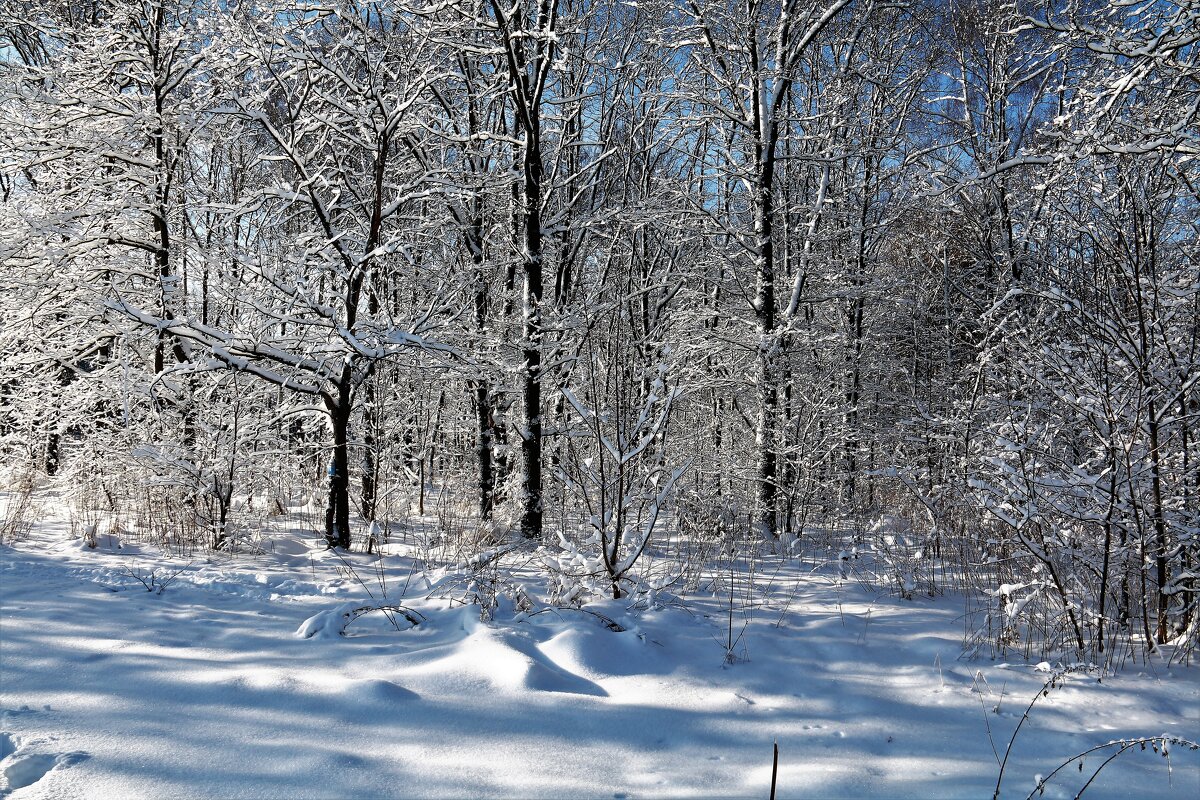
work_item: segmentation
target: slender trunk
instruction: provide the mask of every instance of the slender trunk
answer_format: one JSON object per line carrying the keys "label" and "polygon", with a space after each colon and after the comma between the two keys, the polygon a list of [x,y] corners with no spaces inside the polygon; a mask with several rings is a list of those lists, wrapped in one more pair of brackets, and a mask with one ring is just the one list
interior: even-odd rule
{"label": "slender trunk", "polygon": [[[494,509],[495,482],[494,465],[494,414],[491,403],[490,383],[482,376],[473,381],[478,445],[479,494],[480,517],[484,520],[490,520]],[[468,235],[468,243],[473,265],[475,330],[480,339],[486,334],[488,302],[488,295],[483,246],[482,198],[476,194]]]}
{"label": "slender trunk", "polygon": [[[522,345],[523,423],[520,431],[523,468],[521,491],[521,531],[527,538],[541,538],[543,517],[541,382],[543,271],[542,193],[543,165],[540,116],[545,81],[553,69],[556,46],[554,39],[558,0],[540,0],[533,20],[527,20],[518,5],[513,18],[498,0],[491,0],[491,6],[503,38],[504,55],[508,68],[515,123],[524,136],[521,149],[524,238],[522,250],[523,282],[523,328]],[[528,21],[533,23],[537,35],[523,29]]]}
{"label": "slender trunk", "polygon": [[756,376],[759,398],[759,414],[756,426],[758,501],[760,522],[771,537],[778,536],[779,491],[778,486],[778,460],[775,438],[775,429],[778,413],[778,391],[775,369],[777,341],[776,333],[777,313],[774,281],[773,222],[773,198],[774,146],[772,141],[763,156],[755,212],[755,230],[757,242],[757,295],[755,301],[755,312],[759,338],[756,362]]}
{"label": "slender trunk", "polygon": [[861,395],[861,361],[864,307],[865,301],[861,294],[863,290],[861,277],[856,276],[853,281],[857,295],[850,305],[848,316],[848,325],[851,339],[849,351],[847,356],[850,362],[847,369],[845,395],[847,407],[844,420],[846,425],[845,442],[845,456],[846,474],[844,480],[844,491],[847,501],[854,503],[859,468],[858,455],[860,444],[860,431],[859,410]]}
{"label": "slender trunk", "polygon": [[[845,477],[845,492],[848,501],[854,502],[859,468],[858,453],[861,444],[860,429],[860,406],[862,391],[861,365],[864,331],[865,291],[867,263],[867,229],[869,209],[869,195],[864,191],[857,224],[855,263],[856,274],[851,279],[854,294],[848,313],[848,329],[850,337],[850,346],[847,355],[849,362],[846,379],[846,428],[845,451],[847,473]],[[863,188],[870,186],[874,173],[870,159],[865,159]]]}
{"label": "slender trunk", "polygon": [[479,474],[479,498],[481,519],[490,520],[493,514],[495,494],[494,465],[493,459],[494,443],[492,432],[493,424],[489,393],[486,383],[482,380],[475,382],[475,399],[477,422]]}
{"label": "slender trunk", "polygon": [[542,269],[541,185],[543,169],[538,126],[535,122],[527,132],[524,155],[525,247],[523,266],[524,271],[522,368],[524,425],[522,432],[522,534],[528,538],[541,538],[543,517],[541,387]]}
{"label": "slender trunk", "polygon": [[[1195,502],[1200,493],[1200,475],[1191,462],[1191,445],[1188,420],[1188,392],[1181,391],[1179,400],[1182,465],[1181,473],[1182,481],[1183,507],[1196,510]],[[1192,587],[1196,585],[1196,581],[1188,581],[1182,595],[1183,618],[1179,621],[1184,630],[1190,626],[1192,618],[1200,611],[1196,606],[1195,592]],[[1190,548],[1184,548],[1180,568],[1182,572],[1192,572],[1196,566],[1192,558],[1194,550]]]}
{"label": "slender trunk", "polygon": [[1130,611],[1131,607],[1131,599],[1128,562],[1128,549],[1129,545],[1127,528],[1123,525],[1119,530],[1119,544],[1122,561],[1119,566],[1121,575],[1120,586],[1120,597],[1117,611],[1119,623],[1124,626],[1131,627]]}
{"label": "slender trunk", "polygon": [[1116,506],[1117,468],[1116,454],[1110,446],[1107,466],[1111,472],[1109,484],[1109,501],[1104,523],[1104,540],[1102,569],[1100,577],[1100,587],[1096,634],[1097,648],[1100,653],[1104,652],[1106,612],[1106,606],[1110,568],[1113,527],[1113,518]]}
{"label": "slender trunk", "polygon": [[342,379],[339,383],[337,400],[326,397],[327,409],[330,417],[333,442],[333,453],[328,472],[329,496],[325,524],[325,535],[328,546],[349,549],[351,540],[350,533],[349,500],[349,445],[350,411],[352,407],[350,392],[350,368],[347,364],[343,369]]}
{"label": "slender trunk", "polygon": [[1153,511],[1153,522],[1155,534],[1156,608],[1157,612],[1156,625],[1157,640],[1160,644],[1167,642],[1169,630],[1169,597],[1165,592],[1168,583],[1167,538],[1164,508],[1160,458],[1160,424],[1155,400],[1151,397],[1148,407],[1148,429],[1150,441],[1151,480]]}
{"label": "slender trunk", "polygon": [[[154,86],[154,127],[150,134],[154,155],[157,182],[154,188],[153,207],[150,214],[153,237],[153,260],[159,283],[160,316],[168,322],[176,319],[175,311],[181,300],[180,279],[171,261],[172,241],[169,222],[169,212],[173,188],[174,166],[167,147],[165,126],[167,99],[163,84],[156,80]],[[165,367],[165,354],[169,344],[175,363],[181,365],[187,363],[188,356],[181,339],[159,330],[154,353],[154,372],[161,375]],[[161,35],[167,24],[165,4],[155,8],[151,24],[152,36],[149,43],[153,65],[157,73],[164,53],[161,48]],[[190,404],[177,397],[174,403],[180,412],[182,420],[181,438],[184,451],[190,451],[194,443],[195,433]],[[191,381],[189,377],[182,382],[190,387]]]}
{"label": "slender trunk", "polygon": [[361,503],[362,515],[365,520],[374,521],[377,515],[377,505],[378,467],[376,430],[378,422],[376,402],[376,390],[372,379],[365,386],[365,394],[363,428],[363,448],[361,490]]}

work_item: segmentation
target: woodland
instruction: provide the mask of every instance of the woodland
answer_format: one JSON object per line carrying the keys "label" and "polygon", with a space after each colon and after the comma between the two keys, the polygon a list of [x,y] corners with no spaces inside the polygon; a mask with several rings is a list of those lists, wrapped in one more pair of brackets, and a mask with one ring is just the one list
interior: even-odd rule
{"label": "woodland", "polygon": [[74,537],[93,544],[114,533],[185,559],[254,552],[264,524],[288,516],[334,553],[375,554],[415,536],[475,576],[463,585],[481,614],[533,602],[502,575],[506,559],[533,558],[547,605],[566,609],[601,599],[651,607],[733,552],[811,558],[905,600],[955,595],[971,607],[965,646],[972,655],[1111,665],[1164,652],[1191,659],[1200,627],[1200,5],[1176,0],[1,0],[0,22],[0,440],[7,505],[0,541],[20,541],[43,492],[59,493]]}

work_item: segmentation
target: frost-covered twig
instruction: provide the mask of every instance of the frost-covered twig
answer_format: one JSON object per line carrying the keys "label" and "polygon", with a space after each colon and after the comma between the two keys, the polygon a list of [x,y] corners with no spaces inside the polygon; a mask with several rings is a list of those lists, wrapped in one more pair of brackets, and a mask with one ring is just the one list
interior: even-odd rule
{"label": "frost-covered twig", "polygon": [[1051,689],[1058,688],[1068,675],[1089,669],[1089,667],[1071,666],[1054,672],[1029,702],[1010,738],[1000,765],[992,800],[999,800],[1001,783],[1004,776],[1006,765],[1018,735],[1024,724],[1029,718],[1035,704],[1043,697],[1048,696]]}
{"label": "frost-covered twig", "polygon": [[1136,747],[1144,751],[1148,744],[1154,752],[1159,753],[1168,760],[1169,770],[1169,750],[1171,746],[1177,746],[1192,751],[1200,750],[1200,743],[1181,737],[1163,734],[1155,736],[1114,740],[1088,749],[1075,755],[1063,762],[1044,778],[1039,776],[1035,789],[1029,793],[1026,800],[1042,795],[1049,780],[1061,771],[1077,761],[1082,773],[1084,760],[1087,756],[1113,748],[1117,748],[1098,767],[1075,795],[1073,799],[1078,800],[1090,786],[1105,767],[1122,754]]}
{"label": "frost-covered twig", "polygon": [[570,606],[549,606],[535,611],[529,612],[525,615],[527,618],[548,612],[573,611],[588,614],[599,619],[604,626],[611,631],[620,633],[626,631],[627,629],[610,617],[606,615],[589,609]]}
{"label": "frost-covered twig", "polygon": [[132,567],[125,567],[120,574],[132,578],[141,584],[148,592],[161,595],[169,585],[191,566],[191,562],[183,567],[160,578],[159,570],[153,569],[144,577],[140,570],[135,572]]}

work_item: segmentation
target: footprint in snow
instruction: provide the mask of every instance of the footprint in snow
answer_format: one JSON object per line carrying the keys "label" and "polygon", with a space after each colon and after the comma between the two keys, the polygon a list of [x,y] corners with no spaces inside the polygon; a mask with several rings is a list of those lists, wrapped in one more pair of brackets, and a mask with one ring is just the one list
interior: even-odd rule
{"label": "footprint in snow", "polygon": [[44,705],[41,710],[32,708],[28,705],[23,705],[16,709],[0,709],[0,722],[15,717],[20,717],[38,714],[42,712],[49,712],[53,710],[50,705]]}
{"label": "footprint in snow", "polygon": [[64,769],[86,760],[90,757],[87,753],[79,751],[61,754],[47,753],[22,754],[23,743],[20,737],[7,733],[0,733],[0,764],[5,764],[0,771],[3,777],[3,786],[0,786],[0,797],[5,797],[15,790],[30,786],[41,780],[51,771],[57,769]]}
{"label": "footprint in snow", "polygon": [[2,770],[7,783],[7,790],[11,791],[29,786],[40,780],[55,766],[56,756],[52,754],[36,754],[17,758]]}
{"label": "footprint in snow", "polygon": [[21,742],[20,738],[6,732],[0,732],[0,761],[14,753],[19,749]]}

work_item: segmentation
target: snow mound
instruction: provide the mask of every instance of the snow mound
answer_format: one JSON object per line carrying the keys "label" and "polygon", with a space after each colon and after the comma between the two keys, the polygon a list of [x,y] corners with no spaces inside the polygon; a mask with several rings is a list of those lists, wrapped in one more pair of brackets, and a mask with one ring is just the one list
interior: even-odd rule
{"label": "snow mound", "polygon": [[295,633],[296,638],[325,640],[338,639],[344,636],[346,626],[350,624],[357,612],[365,605],[361,602],[346,602],[332,608],[323,610],[307,618],[297,629]]}
{"label": "snow mound", "polygon": [[340,689],[339,694],[345,702],[370,706],[380,706],[387,707],[400,703],[409,702],[420,699],[418,694],[393,682],[382,679],[351,679]]}
{"label": "snow mound", "polygon": [[415,669],[421,675],[440,676],[449,691],[455,686],[488,686],[506,693],[542,692],[600,697],[607,697],[608,693],[602,686],[560,665],[523,632],[505,630],[463,620],[459,627],[457,641],[444,642],[412,654],[414,660],[422,663]]}
{"label": "snow mound", "polygon": [[348,626],[356,620],[369,615],[374,616],[376,611],[387,620],[387,625],[375,626],[386,630],[402,630],[419,625],[424,620],[420,613],[400,606],[350,601],[319,612],[306,619],[296,630],[295,637],[303,639],[336,639],[346,636]]}
{"label": "snow mound", "polygon": [[[505,649],[505,655],[510,661],[511,666],[506,671],[511,679],[520,675],[512,684],[519,688],[537,691],[607,697],[608,693],[598,684],[562,667],[536,644],[519,634],[511,633],[496,637],[495,643]],[[524,669],[523,674],[519,674],[522,665]]]}
{"label": "snow mound", "polygon": [[594,679],[616,676],[655,675],[661,671],[660,654],[651,650],[659,650],[634,631],[613,632],[594,625],[568,626],[540,646],[542,653],[566,668]]}

